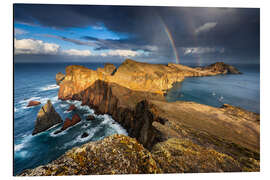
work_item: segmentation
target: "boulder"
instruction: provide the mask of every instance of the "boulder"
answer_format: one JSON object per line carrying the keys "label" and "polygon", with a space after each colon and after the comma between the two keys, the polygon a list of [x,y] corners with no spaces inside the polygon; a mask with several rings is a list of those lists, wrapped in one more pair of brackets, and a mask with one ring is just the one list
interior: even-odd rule
{"label": "boulder", "polygon": [[59,72],[56,74],[56,81],[57,85],[61,85],[59,84],[64,80],[65,76],[63,73]]}
{"label": "boulder", "polygon": [[85,132],[81,135],[81,138],[86,138],[89,134]]}
{"label": "boulder", "polygon": [[75,105],[72,104],[67,111],[72,111],[76,109]]}
{"label": "boulder", "polygon": [[42,104],[38,101],[31,100],[28,104],[27,107],[36,106]]}
{"label": "boulder", "polygon": [[88,121],[95,120],[95,116],[91,115],[90,115],[85,119]]}
{"label": "boulder", "polygon": [[32,135],[34,135],[44,131],[59,123],[60,123],[63,121],[60,116],[55,110],[50,100],[48,100],[46,104],[43,106],[41,108],[38,113],[37,118],[35,123],[35,127],[32,133]]}

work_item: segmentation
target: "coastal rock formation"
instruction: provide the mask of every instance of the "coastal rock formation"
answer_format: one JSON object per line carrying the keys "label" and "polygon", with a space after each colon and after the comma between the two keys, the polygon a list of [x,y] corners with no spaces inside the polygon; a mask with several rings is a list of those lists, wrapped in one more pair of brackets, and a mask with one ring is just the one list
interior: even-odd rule
{"label": "coastal rock formation", "polygon": [[164,173],[182,173],[186,172],[190,173],[201,172],[226,172],[241,171],[239,163],[230,156],[216,151],[210,148],[204,148],[191,142],[192,141],[172,138],[164,142],[156,144],[150,152],[146,149],[135,139],[122,135],[115,134],[102,140],[85,144],[80,147],[76,147],[70,150],[56,160],[46,165],[43,165],[30,170],[26,170],[19,175],[22,176],[37,176],[60,175],[79,175],[102,174],[141,174]]}
{"label": "coastal rock formation", "polygon": [[34,169],[26,170],[19,175],[22,176],[33,176],[66,175],[79,175],[102,174],[135,174],[160,173],[162,172],[157,166],[156,162],[152,157],[150,152],[146,149],[134,139],[123,135],[113,135],[102,140],[85,144],[80,147],[76,147],[68,151],[58,159],[44,166],[40,166]]}
{"label": "coastal rock formation", "polygon": [[107,63],[106,62],[104,68],[99,68],[98,67],[97,72],[99,72],[105,75],[113,75],[113,74],[116,70],[116,68],[113,64]]}
{"label": "coastal rock formation", "polygon": [[31,100],[28,104],[27,107],[36,106],[42,104],[38,101]]}
{"label": "coastal rock formation", "polygon": [[48,129],[57,124],[62,122],[62,120],[60,116],[55,110],[50,100],[48,100],[46,104],[43,106],[41,108],[38,113],[37,118],[35,123],[35,127],[32,133],[32,135],[34,135],[44,131]]}
{"label": "coastal rock formation", "polygon": [[[128,131],[129,136],[134,137],[147,149],[151,150],[155,144],[165,141],[171,138],[187,139],[199,146],[203,148],[207,148],[211,147],[218,152],[223,153],[234,158],[239,163],[242,170],[247,170],[258,171],[260,142],[259,139],[259,115],[248,111],[242,110],[235,106],[217,108],[192,102],[177,101],[179,102],[166,102],[163,95],[158,94],[131,90],[114,83],[109,83],[98,80],[91,86],[81,93],[74,96],[74,99],[81,100],[83,105],[87,105],[95,109],[96,113],[105,114],[109,114]],[[250,164],[255,165],[250,169]]]}
{"label": "coastal rock formation", "polygon": [[208,66],[200,68],[196,68],[199,70],[206,71],[210,71],[214,73],[218,73],[225,74],[229,73],[230,74],[241,74],[238,69],[230,65],[228,65],[223,62],[219,62],[212,64]]}
{"label": "coastal rock formation", "polygon": [[61,85],[59,84],[64,80],[65,76],[63,73],[59,72],[56,74],[56,81],[57,85]]}
{"label": "coastal rock formation", "polygon": [[72,104],[67,111],[72,111],[76,109],[75,105],[73,104]]}
{"label": "coastal rock formation", "polygon": [[149,92],[162,94],[166,93],[168,89],[172,88],[174,82],[183,81],[185,77],[204,76],[211,76],[220,74],[233,73],[235,72],[232,67],[223,63],[221,66],[219,62],[211,68],[191,68],[187,66],[176,64],[171,64],[166,65],[158,64],[151,64],[133,61],[134,60],[127,59],[117,68],[111,64],[107,64],[104,68],[100,68],[96,71],[86,68],[82,66],[74,65],[66,67],[66,74],[65,78],[62,82],[58,93],[58,97],[63,100],[72,99],[73,94],[78,94],[83,91],[90,86],[97,80],[101,80],[106,82],[115,83],[119,85],[133,90],[140,91],[145,91]]}
{"label": "coastal rock formation", "polygon": [[[193,68],[176,64],[165,65],[141,63],[131,60],[127,60],[117,68],[108,64],[96,71],[80,66],[67,66],[66,75],[59,87],[58,98],[62,100],[72,99],[82,101],[82,105],[87,105],[94,109],[96,114],[109,114],[128,131],[129,136],[137,139],[137,140],[121,135],[114,135],[97,142],[92,142],[71,150],[58,159],[47,165],[23,172],[22,175],[65,175],[88,174],[154,173],[205,172],[250,171],[260,171],[260,115],[240,108],[225,104],[221,108],[217,108],[192,102],[179,101],[175,102],[166,102],[164,95],[176,81],[182,81],[185,77],[202,76],[208,76],[231,73],[238,74],[239,70],[223,63],[218,63],[202,68]],[[152,163],[141,163],[141,157],[146,157]],[[141,151],[145,152],[143,156],[137,156],[135,152]],[[72,119],[66,123],[72,124]],[[106,156],[107,152],[110,152],[110,156]],[[130,144],[131,140],[135,145]],[[117,153],[113,154],[115,149]]]}
{"label": "coastal rock formation", "polygon": [[74,114],[71,120],[68,118],[67,117],[61,129],[61,131],[65,130],[70,127],[75,125],[76,124],[81,121],[81,119],[79,115],[78,114]]}
{"label": "coastal rock formation", "polygon": [[230,156],[222,153],[218,152],[211,148],[205,148],[196,144],[191,141],[177,138],[170,138],[169,140],[156,144],[151,151],[153,159],[155,159],[158,166],[165,173],[194,173],[217,172],[237,172],[241,171],[239,163]]}

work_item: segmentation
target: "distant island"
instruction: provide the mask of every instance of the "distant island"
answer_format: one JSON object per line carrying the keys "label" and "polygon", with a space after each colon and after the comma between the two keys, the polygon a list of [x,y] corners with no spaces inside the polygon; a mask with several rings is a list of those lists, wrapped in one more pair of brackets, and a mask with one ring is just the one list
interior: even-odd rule
{"label": "distant island", "polygon": [[[69,100],[77,100],[82,101],[82,105],[86,105],[94,109],[96,114],[108,114],[126,129],[129,136],[121,135],[113,135],[96,142],[90,142],[70,150],[60,157],[49,164],[40,166],[33,169],[24,170],[19,176],[68,175],[113,174],[164,173],[222,172],[237,172],[260,171],[260,115],[229,104],[225,104],[219,108],[192,102],[181,101],[167,102],[165,98],[167,91],[172,88],[174,83],[183,81],[187,77],[211,76],[241,73],[234,67],[221,62],[204,67],[193,68],[178,64],[152,64],[137,62],[128,58],[117,68],[112,64],[107,63],[103,68],[99,68],[95,71],[79,65],[67,66],[65,75],[59,72],[56,76],[56,83],[59,84],[58,98],[64,101]],[[39,121],[35,125],[35,133],[45,130],[62,121],[56,114],[57,122],[43,123],[49,117],[53,119],[54,115],[50,115],[46,112],[55,112],[49,100],[43,113],[47,118],[39,117]],[[70,126],[79,121],[79,116],[64,123]],[[63,125],[62,131],[66,130]]]}

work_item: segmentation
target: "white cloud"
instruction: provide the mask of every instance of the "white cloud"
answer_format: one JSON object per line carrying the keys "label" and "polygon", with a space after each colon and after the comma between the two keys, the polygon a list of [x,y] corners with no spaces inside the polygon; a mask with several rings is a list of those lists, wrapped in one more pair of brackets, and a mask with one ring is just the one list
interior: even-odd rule
{"label": "white cloud", "polygon": [[142,52],[130,50],[119,49],[117,50],[111,50],[107,52],[101,53],[101,56],[105,56],[103,57],[110,56],[117,56],[128,57],[132,57],[137,56],[142,54]]}
{"label": "white cloud", "polygon": [[20,35],[28,33],[27,32],[27,31],[17,28],[15,28],[14,31],[15,35]]}
{"label": "white cloud", "polygon": [[92,54],[90,50],[80,50],[74,49],[70,49],[68,50],[62,50],[61,53],[65,55],[72,56],[82,56],[86,57],[87,56],[91,56]]}
{"label": "white cloud", "polygon": [[151,51],[157,51],[158,49],[158,47],[156,46],[147,45],[143,47],[145,47],[145,48]]}
{"label": "white cloud", "polygon": [[198,34],[202,32],[206,32],[213,28],[217,25],[217,22],[208,22],[204,24],[203,25],[198,27],[198,28],[195,29],[195,33]]}
{"label": "white cloud", "polygon": [[60,46],[56,44],[52,43],[46,43],[41,40],[28,39],[24,39],[18,40],[15,38],[14,46],[15,50],[15,54],[57,54],[59,51]]}
{"label": "white cloud", "polygon": [[216,52],[223,53],[225,52],[225,49],[223,48],[218,48],[202,47],[190,47],[188,48],[183,48],[184,55],[190,55],[199,54],[212,53]]}

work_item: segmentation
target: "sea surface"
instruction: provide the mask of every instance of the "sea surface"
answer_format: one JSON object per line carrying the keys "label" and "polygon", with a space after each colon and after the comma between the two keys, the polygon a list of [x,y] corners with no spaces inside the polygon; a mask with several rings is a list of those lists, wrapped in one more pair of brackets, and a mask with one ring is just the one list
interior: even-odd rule
{"label": "sea surface", "polygon": [[228,104],[241,107],[247,110],[258,113],[260,112],[260,68],[259,64],[231,64],[244,74],[233,74],[213,76],[201,77],[197,77],[185,78],[185,80],[174,84],[173,88],[169,90],[166,97],[167,101],[171,102],[179,100],[191,101],[216,107],[220,107],[224,104]]}
{"label": "sea surface", "polygon": [[[95,141],[116,133],[128,135],[125,129],[124,129],[108,115],[95,115],[94,110],[86,106],[81,106],[81,102],[77,101],[63,101],[59,100],[57,95],[59,87],[56,85],[55,78],[56,73],[60,72],[65,73],[65,67],[74,63],[59,63],[55,64],[43,63],[15,63],[14,66],[14,176],[26,169],[33,168],[43,164],[46,164],[57,158],[73,147],[78,146],[90,141]],[[260,84],[259,65],[234,65],[244,74],[238,75],[222,75],[211,77],[201,77],[187,78],[181,83],[175,83],[173,88],[169,91],[166,97],[169,102],[180,100],[191,101],[218,107],[225,103],[242,107],[251,111],[256,112],[260,112]],[[73,104],[78,108],[75,112],[79,114],[82,119],[82,121],[74,126],[54,136],[54,132],[61,128],[61,123],[46,131],[34,136],[31,135],[33,130],[37,114],[42,105],[46,103],[49,98],[52,102],[55,110],[59,113],[63,120],[67,117],[71,118],[74,112],[66,112],[70,105]],[[99,67],[103,67],[103,63],[76,63],[95,70]],[[41,105],[32,107],[26,107],[30,100],[36,100],[41,102]],[[91,122],[84,119],[89,115],[93,115],[97,118]],[[84,139],[80,137],[85,131],[90,135]],[[114,65],[119,66],[119,64]]]}

